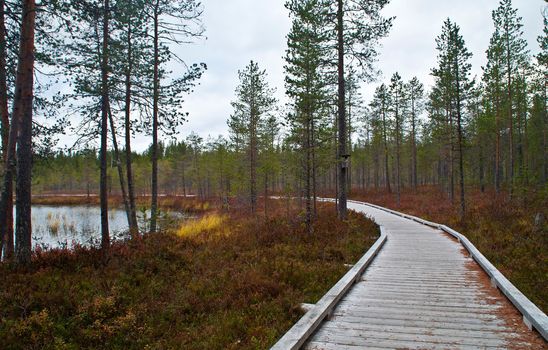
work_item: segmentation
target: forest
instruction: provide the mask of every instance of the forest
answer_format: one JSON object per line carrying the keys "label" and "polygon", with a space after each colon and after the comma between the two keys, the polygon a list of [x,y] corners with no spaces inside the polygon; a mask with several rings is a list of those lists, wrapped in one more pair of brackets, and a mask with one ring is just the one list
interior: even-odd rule
{"label": "forest", "polygon": [[[374,224],[347,208],[348,200],[362,200],[448,224],[462,231],[515,284],[544,311],[548,306],[546,286],[548,211],[548,9],[537,15],[544,28],[533,48],[525,40],[523,19],[511,0],[501,0],[491,11],[492,31],[480,76],[472,75],[471,53],[458,23],[449,17],[440,26],[435,39],[436,66],[428,67],[434,84],[396,72],[380,72],[376,67],[382,43],[398,18],[383,15],[389,0],[287,0],[284,5],[291,22],[284,56],[284,100],[278,99],[265,65],[251,57],[239,70],[224,135],[180,134],[191,115],[184,105],[208,71],[208,62],[190,62],[175,49],[206,38],[208,29],[202,18],[210,2],[193,0],[0,0],[0,105],[2,148],[0,216],[0,306],[0,337],[8,340],[9,349],[48,348],[264,348],[271,345],[302,315],[294,306],[304,299],[317,300],[345,271],[342,264],[357,260],[379,235]],[[77,246],[72,249],[34,249],[33,210],[38,205],[99,205],[100,240],[94,247]],[[127,240],[116,239],[109,228],[109,209],[123,210],[128,226]],[[163,214],[172,210],[194,214],[193,222],[165,222]],[[149,146],[143,151],[134,151],[134,141],[145,136]],[[76,140],[65,147],[59,142],[68,134]],[[248,285],[227,278],[228,273],[238,274]],[[364,85],[375,86],[373,96],[364,96]],[[200,327],[204,327],[209,339],[200,338]],[[215,262],[228,270],[213,272]],[[168,337],[162,334],[161,327],[174,331]],[[317,274],[326,275],[320,283],[312,279]],[[335,205],[323,202],[323,198],[335,198]],[[271,267],[260,254],[276,262]],[[72,283],[71,296],[62,296]],[[48,297],[49,287],[58,290]]]}

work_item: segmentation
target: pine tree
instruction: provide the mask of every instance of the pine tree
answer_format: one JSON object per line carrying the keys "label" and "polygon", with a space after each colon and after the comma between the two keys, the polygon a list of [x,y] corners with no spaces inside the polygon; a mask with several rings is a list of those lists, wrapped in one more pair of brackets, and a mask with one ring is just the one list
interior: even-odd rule
{"label": "pine tree", "polygon": [[323,116],[321,112],[327,102],[325,75],[322,64],[325,54],[325,44],[327,37],[322,25],[322,9],[326,9],[324,0],[294,0],[285,4],[293,19],[293,24],[288,37],[288,47],[286,55],[286,93],[292,100],[293,113],[288,114],[292,134],[302,154],[305,204],[306,210],[305,221],[308,232],[312,234],[312,213],[314,204],[312,200],[315,195],[316,179],[315,172],[316,166],[315,151],[318,147],[317,142],[317,130]]}
{"label": "pine tree", "polygon": [[[123,193],[125,192],[123,183],[127,182],[127,198],[124,202],[128,207],[128,217],[131,236],[135,238],[139,232],[136,211],[134,178],[132,160],[132,149],[131,145],[132,133],[139,127],[132,119],[132,113],[136,110],[137,114],[146,113],[148,102],[142,97],[148,97],[151,77],[148,57],[153,55],[152,48],[149,42],[146,19],[146,0],[117,0],[117,10],[113,13],[115,22],[113,25],[116,29],[112,55],[113,78],[117,86],[112,97],[116,101],[123,116],[125,147],[125,159],[126,181],[120,180]],[[118,114],[114,105],[111,110],[114,114]],[[113,137],[116,131],[112,130]],[[121,177],[123,177],[122,171],[120,170]]]}
{"label": "pine tree", "polygon": [[276,100],[273,96],[274,90],[270,88],[266,80],[266,71],[260,69],[257,63],[251,61],[244,69],[239,71],[239,78],[240,82],[236,90],[236,99],[232,104],[234,112],[229,121],[229,126],[231,134],[247,156],[247,162],[249,178],[249,201],[252,214],[256,214],[257,204],[257,171],[259,159],[259,149],[261,141],[261,130],[265,130],[264,125],[267,121],[270,112],[272,112],[275,106]]}
{"label": "pine tree", "polygon": [[[442,32],[436,39],[438,54],[438,66],[431,71],[436,80],[431,96],[433,106],[437,107],[437,110],[443,112],[444,123],[441,123],[444,135],[441,138],[449,141],[445,146],[444,166],[449,178],[448,191],[451,202],[454,203],[455,197],[454,191],[455,187],[454,155],[455,151],[455,127],[454,102],[454,87],[452,82],[453,78],[451,53],[453,41],[452,35],[453,29],[453,24],[449,18],[443,23]],[[430,115],[434,118],[439,116]]]}
{"label": "pine tree", "polygon": [[152,88],[152,119],[149,124],[152,137],[151,157],[152,161],[151,192],[151,212],[150,233],[156,232],[158,211],[158,168],[159,146],[158,137],[160,129],[169,133],[175,133],[176,128],[184,121],[178,109],[182,103],[182,96],[193,88],[196,80],[200,78],[206,67],[204,63],[188,66],[188,70],[182,77],[175,79],[169,84],[162,84],[162,80],[165,80],[167,73],[162,65],[173,60],[184,64],[183,60],[172,52],[170,44],[183,44],[194,38],[202,36],[204,30],[200,22],[202,11],[202,4],[194,0],[175,1],[171,0],[155,0],[149,4],[146,12],[151,22],[152,30],[151,36],[153,49],[152,62],[153,71]]}
{"label": "pine tree", "polygon": [[540,163],[541,165],[540,177],[542,185],[548,183],[548,110],[547,106],[548,96],[548,16],[546,12],[543,15],[543,34],[539,36],[537,40],[541,50],[536,57],[538,64],[538,69],[537,78],[535,83],[536,91],[534,99],[532,120],[535,117],[538,128],[533,127],[530,129],[538,133],[540,130],[540,135],[534,139],[539,146],[540,152],[532,152],[530,153],[542,155]]}
{"label": "pine tree", "polygon": [[493,39],[497,46],[502,59],[501,72],[505,78],[504,85],[506,92],[506,99],[504,105],[506,111],[508,130],[508,143],[509,147],[508,160],[508,171],[510,195],[511,197],[514,185],[515,151],[514,131],[515,125],[515,106],[514,95],[516,94],[514,82],[519,79],[520,71],[528,62],[528,57],[527,44],[523,36],[523,29],[522,18],[517,15],[517,9],[513,8],[511,0],[501,0],[498,8],[493,12],[492,16],[495,28]]}
{"label": "pine tree", "polygon": [[382,140],[384,159],[384,167],[385,185],[388,193],[391,193],[389,163],[389,135],[388,135],[391,125],[389,118],[390,94],[386,85],[382,84],[375,91],[374,97],[370,104],[371,111],[373,120],[372,124],[374,129],[374,134],[379,135]]}
{"label": "pine tree", "polygon": [[349,156],[347,148],[347,124],[346,113],[345,58],[349,58],[359,69],[360,77],[365,80],[369,80],[376,74],[373,66],[377,53],[377,48],[379,40],[387,35],[392,23],[392,18],[385,19],[380,12],[388,4],[389,0],[362,0],[352,1],[338,0],[330,6],[330,12],[326,18],[326,28],[331,28],[336,35],[332,40],[336,51],[335,55],[336,59],[338,88],[337,98],[338,118],[338,177],[339,181],[338,190],[338,213],[340,218],[347,219],[347,183],[348,160]]}
{"label": "pine tree", "polygon": [[13,105],[13,121],[19,121],[17,144],[17,167],[16,190],[16,208],[17,212],[16,223],[16,244],[15,248],[16,262],[21,265],[30,263],[32,247],[31,239],[32,235],[31,217],[32,157],[32,138],[34,83],[34,49],[36,6],[34,0],[23,1],[18,64],[15,86],[15,93]]}
{"label": "pine tree", "polygon": [[406,110],[406,99],[407,99],[404,82],[403,82],[399,73],[394,73],[391,79],[391,83],[389,87],[390,99],[390,111],[394,121],[394,138],[396,145],[396,187],[397,203],[400,207],[401,199],[401,146],[403,138],[405,120]]}
{"label": "pine tree", "polygon": [[[463,220],[465,213],[464,163],[464,112],[465,102],[472,85],[469,78],[471,67],[469,61],[471,54],[467,49],[461,34],[459,26],[447,19],[444,24],[441,35],[437,38],[438,60],[438,67],[433,70],[433,74],[436,78],[437,90],[442,92],[445,108],[445,113],[448,117],[449,121],[449,132],[451,136],[451,149],[449,162],[451,167],[451,179],[453,179],[453,152],[455,148],[458,153],[459,180],[460,196],[460,215]],[[456,132],[458,138],[455,146],[453,136]],[[451,180],[451,193],[453,193],[453,180]]]}
{"label": "pine tree", "polygon": [[495,190],[497,194],[500,192],[502,180],[502,156],[501,137],[503,105],[503,72],[502,47],[499,39],[500,35],[496,27],[495,32],[491,38],[489,47],[487,51],[487,63],[483,70],[483,80],[485,87],[486,102],[489,104],[489,109],[495,121],[494,125],[495,137],[495,165],[494,178]]}
{"label": "pine tree", "polygon": [[422,112],[424,107],[424,85],[419,81],[417,77],[413,77],[406,85],[407,95],[409,99],[410,125],[411,129],[410,132],[412,165],[411,166],[411,184],[416,192],[418,184],[417,167],[417,143],[418,125],[419,121],[418,118]]}
{"label": "pine tree", "polygon": [[109,27],[110,7],[109,0],[104,0],[103,5],[102,47],[101,54],[101,109],[100,136],[101,140],[100,147],[100,191],[101,213],[101,246],[105,259],[110,245],[110,238],[108,216],[107,164],[107,150],[108,128],[109,98],[109,43],[110,31]]}

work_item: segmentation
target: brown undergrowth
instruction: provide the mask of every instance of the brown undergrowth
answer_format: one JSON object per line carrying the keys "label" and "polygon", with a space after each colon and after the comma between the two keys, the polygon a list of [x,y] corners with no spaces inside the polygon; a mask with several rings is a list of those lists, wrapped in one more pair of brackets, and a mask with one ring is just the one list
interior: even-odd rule
{"label": "brown undergrowth", "polygon": [[274,201],[269,206],[269,217],[252,218],[242,212],[217,214],[219,222],[186,230],[186,235],[167,232],[146,236],[140,241],[115,244],[112,248],[109,262],[104,266],[100,264],[100,251],[78,248],[73,252],[59,250],[36,254],[29,270],[15,271],[5,265],[0,267],[0,335],[2,349],[248,349],[269,348],[302,314],[298,306],[302,302],[314,303],[348,270],[344,263],[355,263],[378,237],[377,227],[362,216],[353,213],[347,222],[338,222],[332,206],[321,205],[313,236],[308,236],[296,209],[288,210],[283,203]]}
{"label": "brown undergrowth", "polygon": [[415,192],[410,189],[404,191],[401,196],[401,206],[397,205],[395,194],[389,194],[383,191],[354,192],[350,198],[369,202],[447,225],[464,234],[499,270],[543,311],[548,313],[548,223],[545,219],[541,225],[535,225],[535,216],[541,212],[548,219],[548,205],[546,194],[541,193],[531,194],[526,197],[509,200],[507,193],[496,196],[493,192],[468,191],[467,202],[468,207],[464,221],[460,221],[457,202],[455,206],[437,187],[421,187]]}

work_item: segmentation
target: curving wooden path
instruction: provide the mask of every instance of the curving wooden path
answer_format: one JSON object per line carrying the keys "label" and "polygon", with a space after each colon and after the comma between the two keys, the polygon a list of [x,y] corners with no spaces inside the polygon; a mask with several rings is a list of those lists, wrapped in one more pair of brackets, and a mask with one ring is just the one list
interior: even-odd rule
{"label": "curving wooden path", "polygon": [[[491,281],[459,241],[442,231],[370,206],[358,203],[349,203],[349,208],[367,215],[384,228],[387,238],[385,243],[365,271],[339,300],[329,314],[306,339],[303,349],[548,349],[547,344],[538,333],[529,330],[523,322],[521,314],[497,288],[492,286]],[[283,338],[277,346],[283,348]]]}

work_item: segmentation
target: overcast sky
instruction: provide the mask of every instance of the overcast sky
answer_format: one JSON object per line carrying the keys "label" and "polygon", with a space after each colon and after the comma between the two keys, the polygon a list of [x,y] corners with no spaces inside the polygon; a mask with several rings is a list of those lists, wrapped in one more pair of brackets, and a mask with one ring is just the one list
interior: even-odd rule
{"label": "overcast sky", "polygon": [[[286,37],[291,23],[282,0],[202,0],[205,10],[203,18],[207,39],[177,49],[178,53],[190,63],[205,62],[209,68],[193,93],[187,97],[184,109],[190,113],[187,123],[181,129],[180,139],[185,138],[192,130],[204,137],[228,133],[226,121],[232,110],[230,103],[234,97],[234,91],[238,83],[237,71],[245,67],[250,60],[255,60],[268,72],[270,84],[277,89],[277,95],[280,100],[284,100],[283,71]],[[481,75],[481,66],[485,64],[485,54],[493,29],[491,13],[498,5],[498,0],[393,0],[384,10],[384,16],[396,16],[393,27],[388,37],[384,39],[377,66],[383,73],[382,80],[388,80],[393,73],[398,71],[406,81],[415,75],[427,86],[433,82],[429,72],[436,62],[435,37],[439,35],[444,20],[449,17],[459,25],[468,48],[472,53],[473,75]],[[525,35],[532,53],[538,52],[537,38],[542,32],[542,10],[546,5],[545,0],[514,0],[514,5],[523,19]],[[135,142],[136,150],[143,150],[150,142],[148,137],[138,136]],[[379,82],[363,86],[365,100],[369,101],[374,88]]]}

